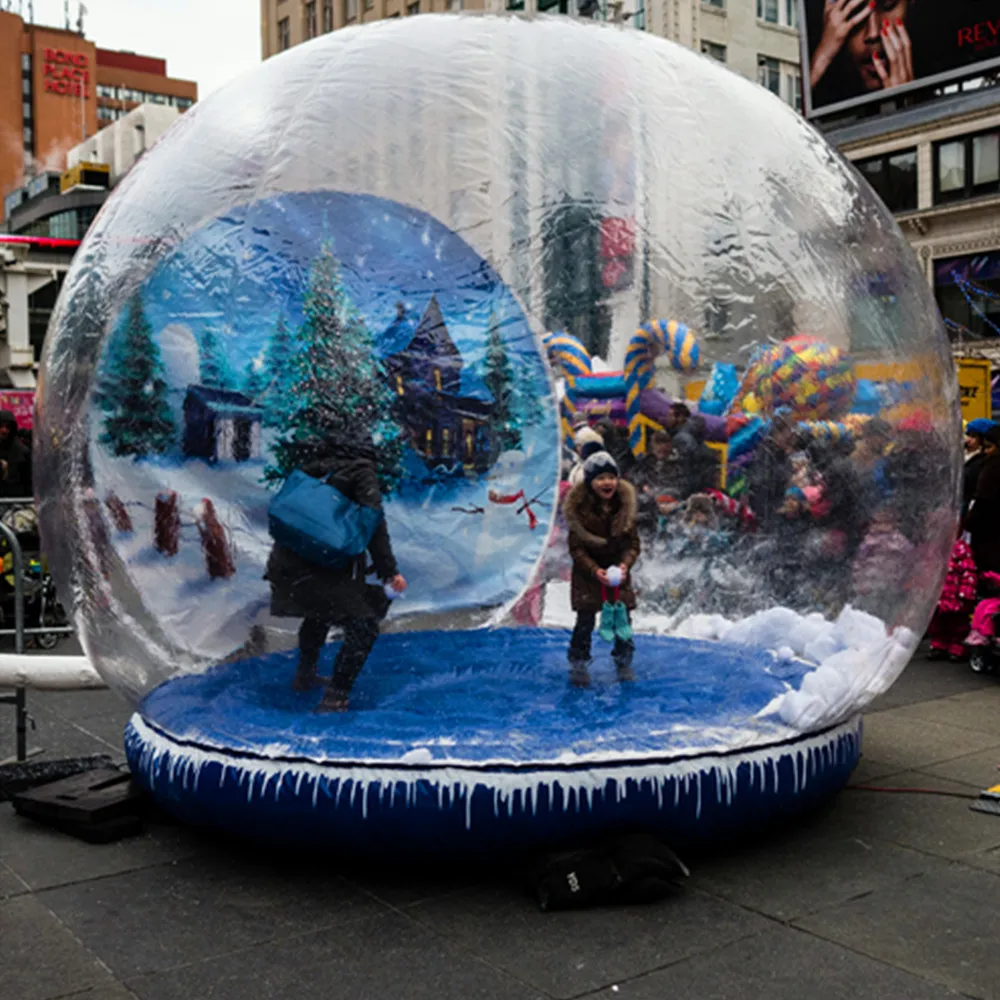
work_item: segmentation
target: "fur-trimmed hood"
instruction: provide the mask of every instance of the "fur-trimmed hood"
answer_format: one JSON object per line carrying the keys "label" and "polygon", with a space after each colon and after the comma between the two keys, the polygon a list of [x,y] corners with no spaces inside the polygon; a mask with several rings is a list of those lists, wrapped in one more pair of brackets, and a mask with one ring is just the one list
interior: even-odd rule
{"label": "fur-trimmed hood", "polygon": [[[600,510],[598,497],[586,482],[580,482],[571,489],[564,501],[563,509],[568,529],[589,547],[597,548],[607,544],[610,540],[597,534],[597,526],[603,519]],[[612,537],[620,537],[635,528],[637,513],[637,495],[633,486],[624,479],[619,479],[619,504],[612,521]]]}

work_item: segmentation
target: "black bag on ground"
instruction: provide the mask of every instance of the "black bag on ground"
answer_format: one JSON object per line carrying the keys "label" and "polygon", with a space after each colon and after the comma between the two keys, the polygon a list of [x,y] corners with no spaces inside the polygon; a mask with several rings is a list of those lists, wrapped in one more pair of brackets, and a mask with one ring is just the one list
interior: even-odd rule
{"label": "black bag on ground", "polygon": [[649,834],[637,833],[613,837],[590,848],[552,854],[540,859],[533,871],[533,890],[542,911],[574,909],[603,905],[653,902],[675,892],[680,886],[680,880],[689,875],[688,869],[668,846]]}

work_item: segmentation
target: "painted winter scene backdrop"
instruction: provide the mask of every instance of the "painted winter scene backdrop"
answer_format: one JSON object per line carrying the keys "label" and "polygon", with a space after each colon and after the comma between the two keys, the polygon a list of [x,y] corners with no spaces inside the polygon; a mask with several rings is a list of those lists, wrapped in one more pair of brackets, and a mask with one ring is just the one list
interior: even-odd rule
{"label": "painted winter scene backdrop", "polygon": [[95,487],[115,530],[113,543],[149,607],[175,643],[203,657],[223,656],[246,639],[250,623],[266,617],[269,593],[263,574],[272,543],[267,526],[268,505],[285,478],[309,457],[306,441],[331,433],[372,434],[393,548],[411,589],[394,607],[395,614],[498,607],[518,596],[546,544],[558,475],[558,427],[547,374],[526,317],[500,278],[462,239],[423,212],[371,196],[314,191],[254,202],[206,224],[160,264],[117,316],[103,357],[91,424]]}

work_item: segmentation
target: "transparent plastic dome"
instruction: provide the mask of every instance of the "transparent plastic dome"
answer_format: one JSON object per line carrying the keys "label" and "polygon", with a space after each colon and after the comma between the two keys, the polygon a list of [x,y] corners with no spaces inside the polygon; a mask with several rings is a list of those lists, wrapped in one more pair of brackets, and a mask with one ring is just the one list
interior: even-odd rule
{"label": "transparent plastic dome", "polygon": [[[466,735],[515,757],[532,726],[549,732],[547,752],[581,754],[699,732],[713,746],[823,727],[847,718],[896,679],[931,615],[956,528],[959,462],[957,389],[943,328],[925,278],[892,217],[858,175],[790,107],[715,63],[643,32],[555,19],[433,15],[337,31],[271,59],[188,111],[115,190],[78,252],[50,326],[38,400],[37,473],[46,546],[89,656],[106,681],[138,704],[186,678],[260,675],[290,691],[301,609],[277,607],[267,566],[276,544],[268,515],[280,488],[330,443],[375,454],[392,554],[409,587],[393,603],[351,704],[396,732],[403,712],[410,727],[399,751],[441,757]],[[631,570],[634,684],[618,685],[610,645],[594,632],[589,691],[568,685],[567,650],[574,619],[569,539],[595,494],[573,443],[587,421],[630,482],[611,503],[642,548]],[[254,713],[270,696],[242,688],[232,705],[247,705],[247,728],[296,726],[318,693],[294,694],[266,724]],[[599,602],[617,603],[621,590],[590,581]],[[493,711],[497,737],[481,737]]]}

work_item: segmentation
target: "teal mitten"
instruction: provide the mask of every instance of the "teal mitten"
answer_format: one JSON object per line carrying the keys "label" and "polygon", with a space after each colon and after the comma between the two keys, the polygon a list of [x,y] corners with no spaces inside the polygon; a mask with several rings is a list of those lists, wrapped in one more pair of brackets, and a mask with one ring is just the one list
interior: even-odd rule
{"label": "teal mitten", "polygon": [[614,605],[615,617],[614,634],[619,640],[626,641],[630,641],[633,636],[633,631],[629,621],[628,610],[623,602],[619,602]]}
{"label": "teal mitten", "polygon": [[603,641],[608,642],[613,642],[615,638],[617,625],[616,605],[609,602],[605,601],[602,608],[598,633]]}

